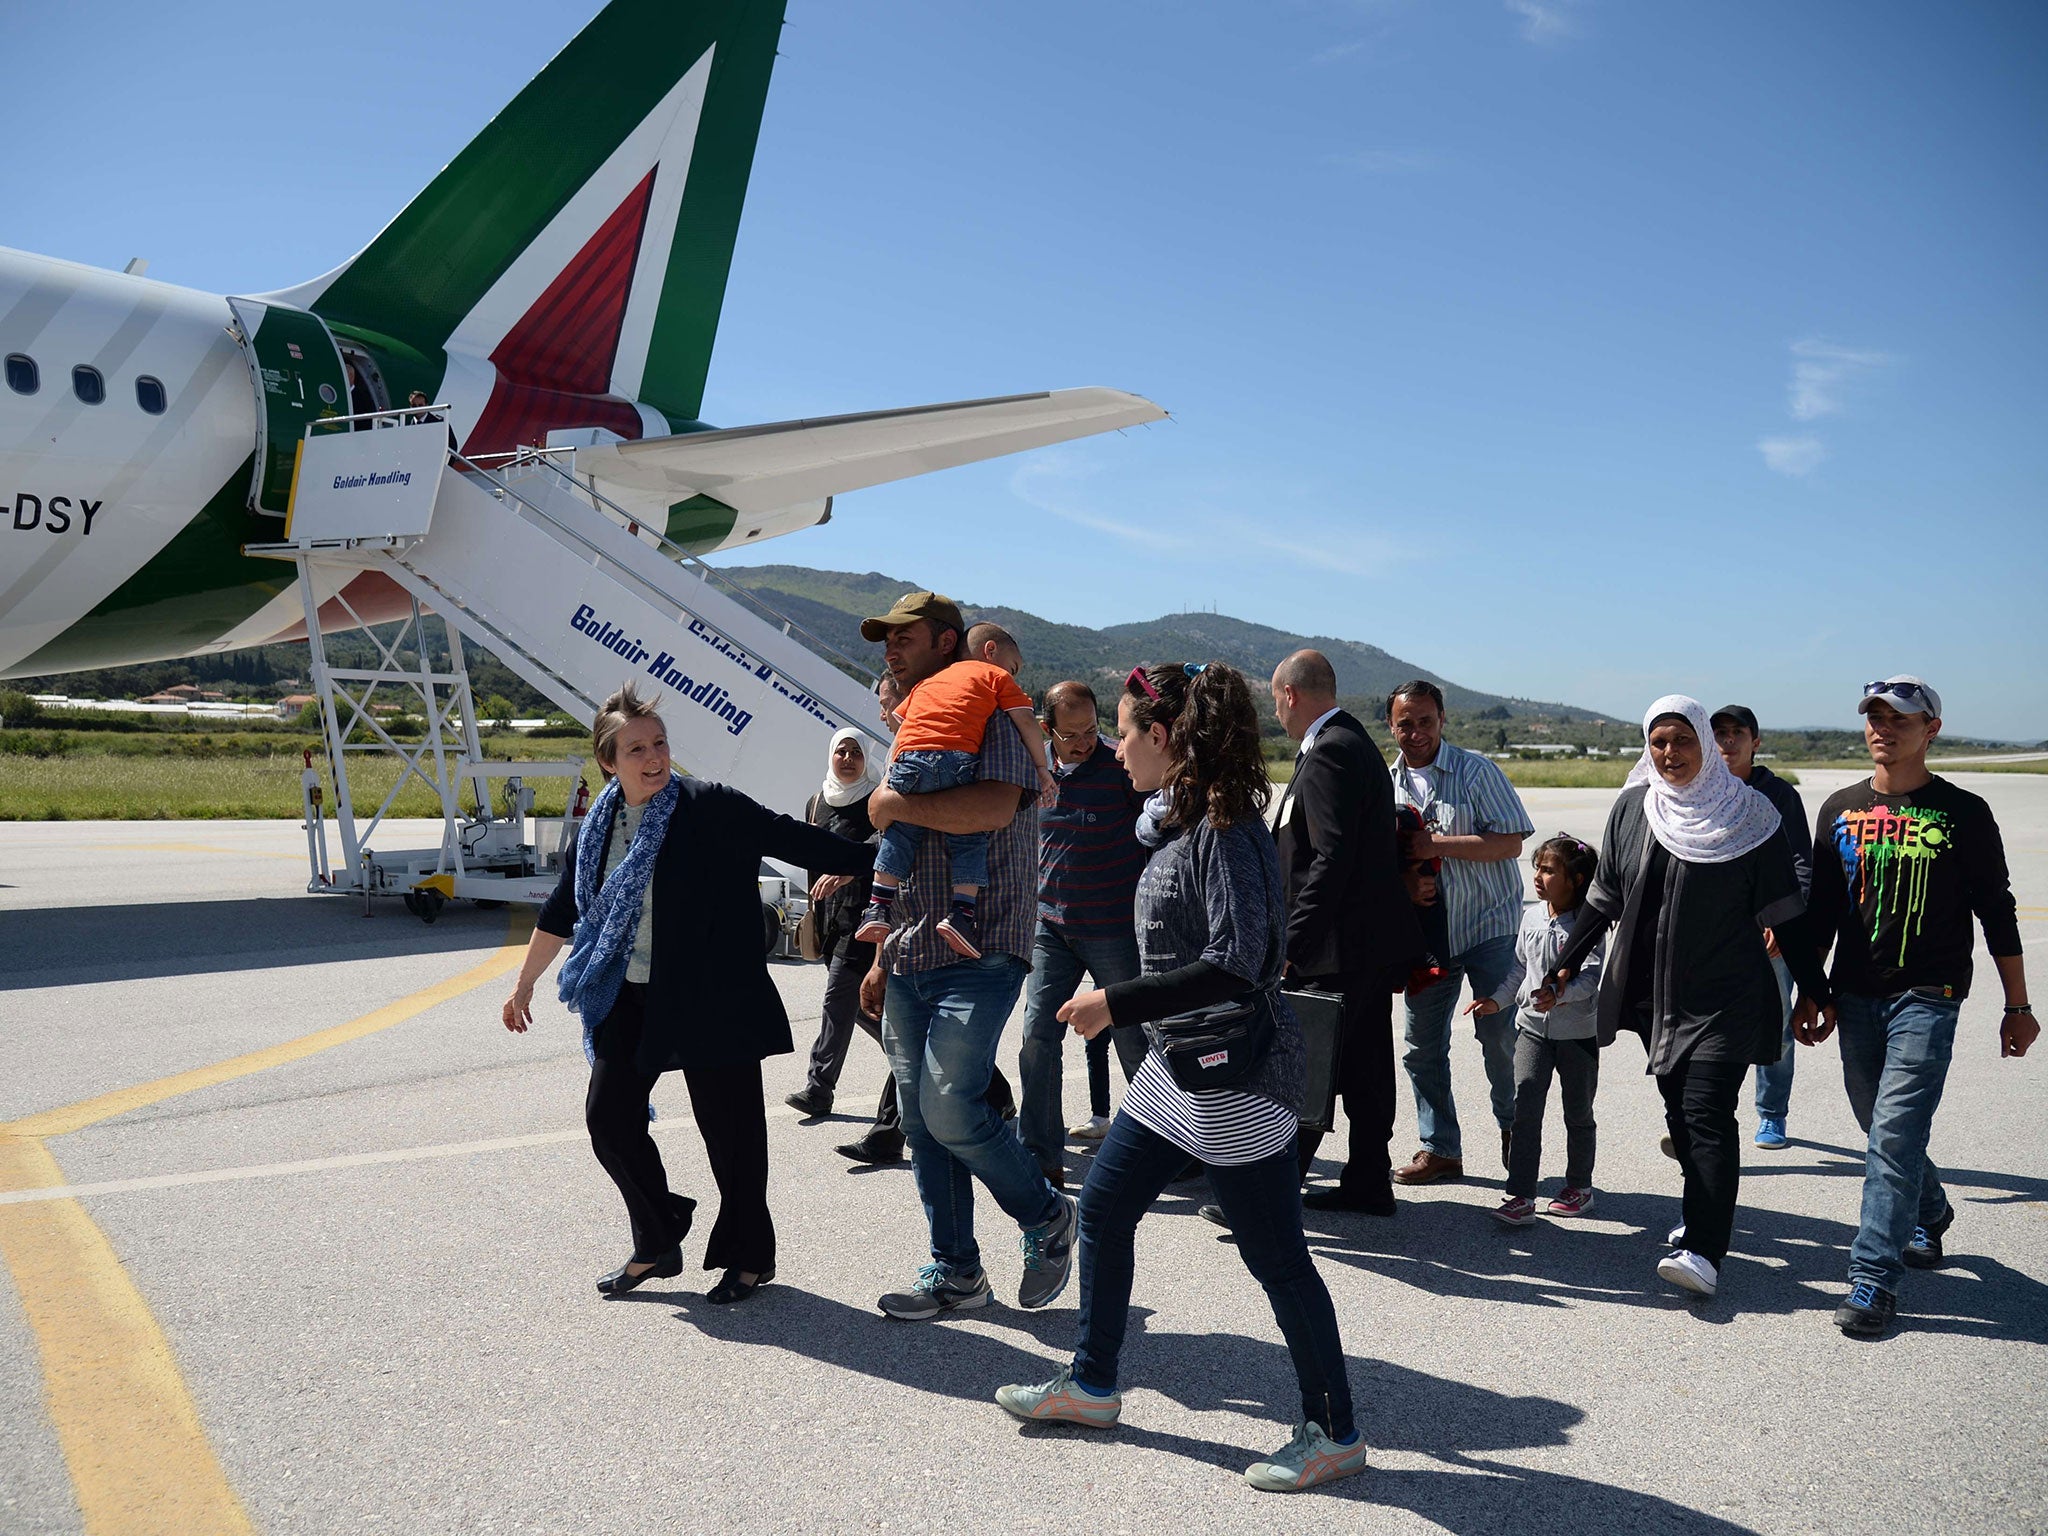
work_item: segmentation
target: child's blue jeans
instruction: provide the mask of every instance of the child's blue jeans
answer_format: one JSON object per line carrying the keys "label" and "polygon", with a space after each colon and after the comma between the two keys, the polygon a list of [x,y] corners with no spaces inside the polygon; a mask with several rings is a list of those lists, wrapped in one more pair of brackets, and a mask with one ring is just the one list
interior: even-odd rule
{"label": "child's blue jeans", "polygon": [[[976,752],[934,750],[902,752],[888,767],[886,786],[900,794],[928,794],[978,782],[979,756]],[[900,884],[908,881],[927,829],[897,820],[882,833],[875,863],[876,873],[891,876]],[[946,834],[951,884],[984,887],[988,878],[988,834]]]}

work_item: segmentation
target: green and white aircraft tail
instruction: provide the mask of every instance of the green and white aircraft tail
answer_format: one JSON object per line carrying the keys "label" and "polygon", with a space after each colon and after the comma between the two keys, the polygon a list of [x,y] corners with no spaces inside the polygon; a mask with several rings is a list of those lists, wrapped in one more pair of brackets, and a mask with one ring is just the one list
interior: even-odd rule
{"label": "green and white aircraft tail", "polygon": [[[625,587],[586,592],[594,612],[623,611],[626,593],[663,589],[647,625],[668,624],[694,600],[643,569],[650,542],[672,559],[756,542],[823,522],[835,496],[873,484],[1163,417],[1156,405],[1115,389],[1079,389],[719,430],[699,419],[707,374],[783,17],[783,0],[614,0],[355,257],[318,279],[263,295],[222,296],[0,249],[0,679],[239,648],[304,635],[309,597],[323,630],[402,616],[422,601],[488,645],[515,645],[528,676],[579,715],[604,678],[566,658],[589,640],[575,614],[553,615],[493,581],[516,545],[522,563],[604,568]],[[374,413],[402,410],[418,391],[459,453],[389,559],[282,561],[247,552],[288,539],[303,492],[299,474],[321,438],[348,437],[366,488],[377,492]],[[572,458],[589,505],[560,511],[539,545],[504,522],[506,460],[544,447]],[[708,619],[693,620],[736,655],[781,653],[743,612]],[[744,768],[729,717],[712,767]],[[639,648],[617,635],[605,666]],[[341,434],[316,425],[362,417]],[[833,693],[836,671],[809,692]]]}

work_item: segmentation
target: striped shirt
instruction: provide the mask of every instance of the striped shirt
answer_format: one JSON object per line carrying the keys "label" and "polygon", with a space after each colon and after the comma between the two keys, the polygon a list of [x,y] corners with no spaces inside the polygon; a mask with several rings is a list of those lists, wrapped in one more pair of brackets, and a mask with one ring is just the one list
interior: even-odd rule
{"label": "striped shirt", "polygon": [[1297,1135],[1297,1115],[1282,1104],[1235,1089],[1190,1091],[1180,1087],[1158,1051],[1150,1051],[1127,1087],[1121,1110],[1204,1164],[1227,1166],[1256,1162],[1284,1151]]}
{"label": "striped shirt", "polygon": [[1134,789],[1111,744],[1099,738],[1094,753],[1078,765],[1056,765],[1057,803],[1041,814],[1040,888],[1038,910],[1039,919],[1080,937],[1128,936],[1133,930],[1135,889],[1149,855],[1135,835],[1136,820],[1146,797]]}
{"label": "striped shirt", "polygon": [[[1534,828],[1516,792],[1496,764],[1481,755],[1441,741],[1435,761],[1419,770],[1411,769],[1398,754],[1390,771],[1397,805],[1413,806],[1435,835],[1456,836],[1492,833],[1533,834]],[[1486,940],[1516,934],[1520,925],[1523,895],[1519,860],[1513,857],[1489,862],[1446,858],[1437,879],[1446,911],[1449,958],[1462,955]],[[1411,786],[1410,773],[1420,776],[1430,787],[1426,800],[1418,797]]]}
{"label": "striped shirt", "polygon": [[[1269,830],[1254,820],[1217,833],[1208,823],[1155,849],[1140,882],[1137,899],[1139,955],[1145,975],[1175,972],[1199,958],[1244,981],[1246,987],[1277,984],[1282,958],[1284,900],[1277,853]],[[1255,1162],[1285,1150],[1296,1134],[1303,1062],[1299,1026],[1283,997],[1274,996],[1277,1030],[1266,1057],[1254,1068],[1246,1087],[1198,1091],[1182,1089],[1157,1049],[1151,1049],[1127,1088],[1122,1111],[1202,1162],[1218,1166]]]}
{"label": "striped shirt", "polygon": [[[1033,753],[1008,715],[997,713],[985,725],[979,757],[978,781],[1014,785],[1025,791],[1010,822],[988,834],[989,879],[980,892],[977,911],[983,954],[1005,953],[1029,963],[1036,929],[1039,839],[1037,802],[1038,770]],[[895,904],[895,925],[883,946],[883,961],[893,974],[911,974],[960,963],[961,957],[936,931],[937,922],[950,910],[952,885],[944,835],[924,836],[909,878],[903,883]]]}

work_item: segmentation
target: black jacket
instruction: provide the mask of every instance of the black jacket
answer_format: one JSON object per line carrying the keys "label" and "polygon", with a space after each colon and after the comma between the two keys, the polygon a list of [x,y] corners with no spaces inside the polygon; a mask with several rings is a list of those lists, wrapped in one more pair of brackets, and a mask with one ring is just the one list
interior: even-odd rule
{"label": "black jacket", "polygon": [[[849,940],[859,926],[861,914],[872,896],[872,874],[865,870],[818,908],[816,927],[819,940],[828,960],[841,939]],[[822,794],[814,794],[806,808],[806,820],[850,841],[872,844],[878,836],[867,811],[872,792],[847,805],[837,808],[826,802]],[[834,872],[808,868],[808,885],[814,886],[822,875]]]}
{"label": "black jacket", "polygon": [[1395,989],[1423,948],[1419,925],[1401,878],[1392,786],[1386,763],[1358,719],[1341,710],[1324,722],[1308,752],[1297,755],[1294,777],[1283,796],[1276,834],[1288,907],[1287,957],[1299,978],[1366,977]]}
{"label": "black jacket", "polygon": [[[1557,966],[1576,970],[1594,943],[1613,929],[1601,967],[1597,1043],[1605,1048],[1624,1027],[1644,1036],[1650,1073],[1670,1073],[1694,1050],[1719,1058],[1765,1064],[1779,1060],[1782,1040],[1781,1001],[1761,938],[1762,928],[1773,927],[1802,994],[1821,1004],[1832,1000],[1798,886],[1789,840],[1776,836],[1737,858],[1720,864],[1691,863],[1659,852],[1645,806],[1647,787],[1626,787],[1611,807],[1596,871]],[[1647,1003],[1647,1012],[1630,1011],[1631,981]],[[1650,940],[1650,953],[1639,952],[1641,938]]]}
{"label": "black jacket", "polygon": [[[690,1067],[734,1065],[794,1049],[782,997],[768,974],[758,883],[764,856],[823,873],[860,874],[871,870],[874,849],[771,811],[735,789],[707,780],[684,778],[652,876],[654,930],[639,1067],[648,1073]],[[573,858],[537,917],[537,928],[564,938],[572,935],[577,915]],[[609,825],[590,829],[609,843]]]}

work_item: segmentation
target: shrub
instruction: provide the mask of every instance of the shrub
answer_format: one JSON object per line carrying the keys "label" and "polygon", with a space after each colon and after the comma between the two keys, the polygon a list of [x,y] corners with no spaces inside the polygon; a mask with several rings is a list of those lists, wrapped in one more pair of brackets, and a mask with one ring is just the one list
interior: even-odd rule
{"label": "shrub", "polygon": [[42,707],[29,695],[18,690],[6,689],[0,691],[0,726],[24,726],[37,720],[42,715]]}

